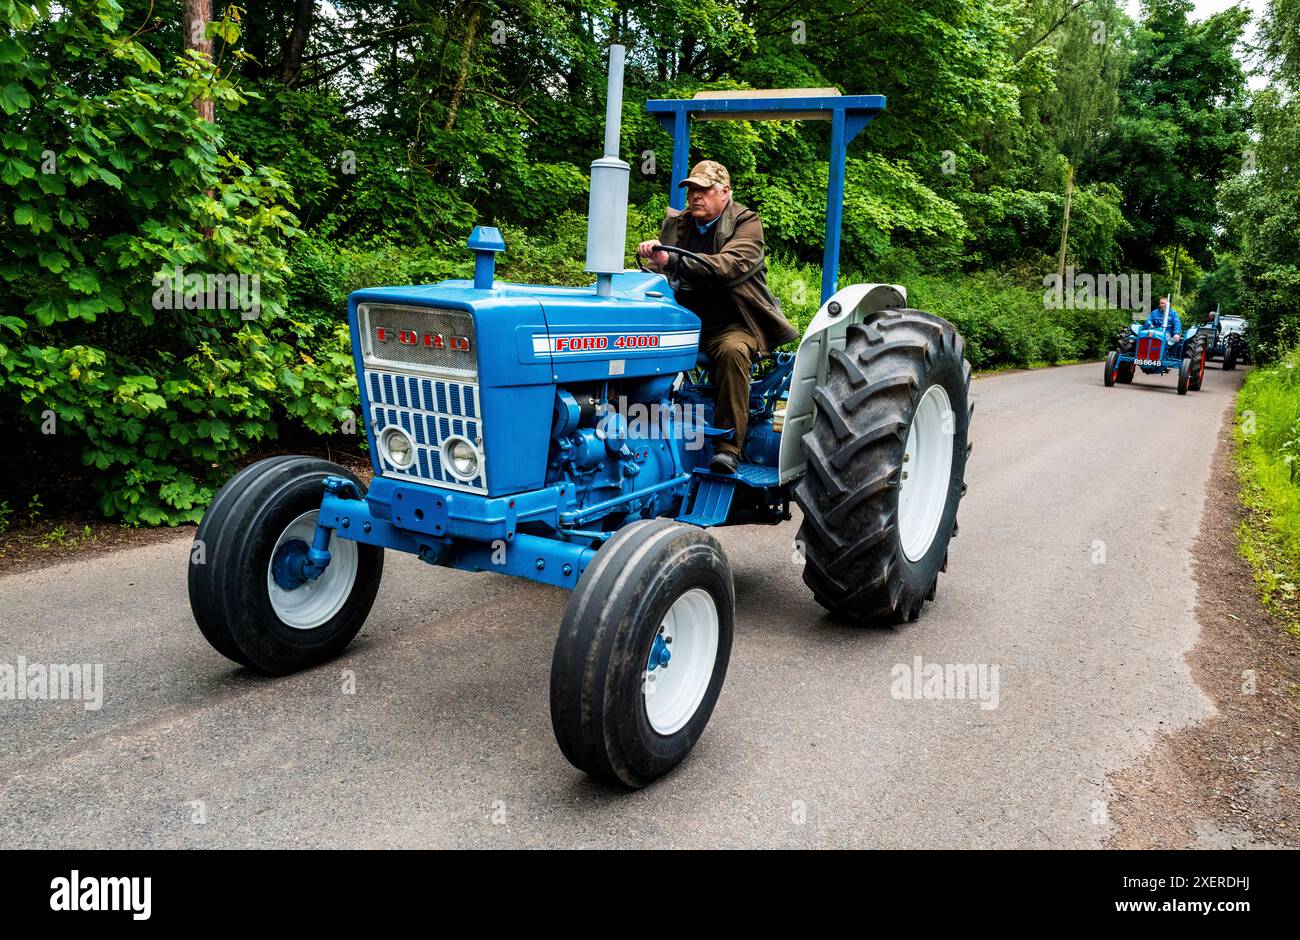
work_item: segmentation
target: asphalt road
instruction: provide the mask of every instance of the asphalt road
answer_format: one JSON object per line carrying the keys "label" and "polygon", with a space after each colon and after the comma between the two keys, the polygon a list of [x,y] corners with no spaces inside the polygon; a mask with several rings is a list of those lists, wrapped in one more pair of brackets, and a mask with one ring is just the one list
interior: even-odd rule
{"label": "asphalt road", "polygon": [[[218,656],[202,639],[189,613],[185,582],[190,531],[170,541],[0,579],[0,663],[103,663],[103,708],[72,701],[0,701],[0,844],[10,847],[581,847],[1096,847],[1108,834],[1106,773],[1136,761],[1158,731],[1193,722],[1210,711],[1182,656],[1197,638],[1189,552],[1203,507],[1213,445],[1242,373],[1207,369],[1204,391],[1178,397],[1172,375],[1105,390],[1099,364],[988,377],[975,382],[974,450],[948,573],[920,621],[894,630],[858,630],[829,622],[803,585],[792,548],[796,526],[718,530],[737,577],[737,635],[726,686],[704,738],[677,771],[638,794],[613,792],[573,771],[554,744],[547,709],[549,659],[567,593],[498,576],[430,569],[409,556],[389,553],[382,591],[362,635],[337,663],[281,680],[259,678]],[[900,698],[897,667],[919,658],[925,663],[998,667],[997,700]]]}

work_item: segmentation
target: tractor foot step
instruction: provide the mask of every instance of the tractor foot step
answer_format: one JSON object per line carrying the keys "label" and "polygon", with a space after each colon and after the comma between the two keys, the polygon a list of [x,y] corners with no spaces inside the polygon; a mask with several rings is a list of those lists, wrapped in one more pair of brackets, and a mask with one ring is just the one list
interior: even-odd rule
{"label": "tractor foot step", "polygon": [[737,486],[745,486],[758,489],[778,487],[779,474],[777,468],[755,464],[741,463],[734,474],[724,474],[701,467],[694,470],[694,488],[685,513],[676,519],[680,522],[706,527],[721,525],[726,521]]}
{"label": "tractor foot step", "polygon": [[735,491],[735,481],[732,476],[711,473],[707,476],[701,476],[691,499],[688,512],[678,517],[677,521],[703,527],[710,527],[722,524],[727,518]]}
{"label": "tractor foot step", "polygon": [[693,472],[698,480],[718,480],[729,481],[756,488],[777,487],[779,479],[779,473],[776,467],[740,462],[734,474],[725,474],[710,470],[707,466],[696,468]]}

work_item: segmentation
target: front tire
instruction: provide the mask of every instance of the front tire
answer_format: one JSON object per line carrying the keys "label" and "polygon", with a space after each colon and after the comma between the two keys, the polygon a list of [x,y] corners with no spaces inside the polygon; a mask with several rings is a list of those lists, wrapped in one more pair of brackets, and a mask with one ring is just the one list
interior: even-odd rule
{"label": "front tire", "polygon": [[326,476],[348,477],[364,494],[364,487],[350,472],[330,462],[308,457],[280,457],[261,461],[240,472],[220,490],[200,524],[196,538],[203,550],[192,552],[188,583],[191,608],[203,635],[215,649],[233,661],[267,674],[282,675],[325,662],[341,653],[363,625],[377,594],[383,567],[383,549],[330,535],[331,562],[317,579],[288,587],[281,569],[285,558],[312,540]]}
{"label": "front tire", "polygon": [[1240,349],[1239,344],[1231,339],[1227,342],[1222,368],[1226,371],[1230,371],[1235,370],[1238,361]]}
{"label": "front tire", "polygon": [[867,322],[848,326],[844,350],[831,350],[827,383],[815,390],[816,419],[812,430],[802,438],[809,468],[793,493],[805,517],[798,534],[805,561],[803,576],[817,601],[839,618],[856,624],[895,623],[918,618],[925,601],[935,597],[939,572],[946,568],[948,543],[956,531],[956,513],[965,488],[964,479],[972,404],[969,397],[971,370],[964,358],[964,343],[952,323],[917,309],[886,310]]}
{"label": "front tire", "polygon": [[1118,353],[1112,350],[1107,356],[1105,361],[1104,386],[1108,388],[1113,387],[1116,382],[1118,375]]}
{"label": "front tire", "polygon": [[579,581],[568,603],[554,651],[550,683],[552,729],[562,752],[575,767],[602,781],[639,789],[673,768],[689,753],[708,723],[724,682],[732,644],[735,599],[731,570],[719,544],[706,530],[663,519],[636,522],[616,532],[599,551]]}
{"label": "front tire", "polygon": [[1189,384],[1191,380],[1192,368],[1192,360],[1185,357],[1180,360],[1177,383],[1177,393],[1180,395],[1186,395],[1189,389]]}

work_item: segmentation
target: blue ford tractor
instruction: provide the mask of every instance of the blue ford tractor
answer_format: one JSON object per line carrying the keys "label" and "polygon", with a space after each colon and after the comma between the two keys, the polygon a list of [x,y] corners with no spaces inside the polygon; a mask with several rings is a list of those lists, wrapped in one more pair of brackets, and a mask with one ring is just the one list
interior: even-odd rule
{"label": "blue ford tractor", "polygon": [[[628,164],[618,158],[624,49],[611,46],[604,156],[592,163],[587,262],[596,284],[581,288],[504,283],[494,278],[495,255],[506,248],[495,228],[476,227],[468,242],[476,255],[474,279],[360,290],[350,296],[347,313],[374,476],[368,487],[341,466],[308,457],[272,457],[241,470],[217,493],[198,530],[204,563],[189,567],[190,604],[201,632],[218,652],[256,671],[283,675],[338,656],[362,627],[378,592],[386,549],[410,553],[433,566],[504,573],[572,590],[552,656],[550,709],[555,737],[569,762],[592,776],[631,788],[645,785],[680,762],[701,735],[720,694],[732,647],[735,594],[730,566],[710,527],[739,524],[779,524],[798,503],[804,579],[818,602],[842,620],[863,625],[916,620],[945,568],[963,486],[971,403],[963,340],[948,321],[907,307],[903,287],[877,284],[836,285],[846,145],[885,105],[885,98],[789,89],[649,102],[647,108],[673,136],[673,205],[682,209],[689,152],[689,119],[830,119],[831,152],[822,303],[794,352],[778,351],[755,364],[743,460],[734,476],[709,471],[712,442],[733,432],[711,425],[715,394],[699,344],[701,320],[675,301],[676,277],[625,268]],[[706,255],[678,268],[680,277],[704,276]]]}
{"label": "blue ford tractor", "polygon": [[1105,362],[1104,385],[1108,387],[1131,383],[1138,368],[1146,375],[1163,375],[1171,371],[1177,372],[1177,394],[1184,395],[1189,391],[1201,390],[1207,353],[1207,337],[1200,327],[1190,327],[1180,342],[1174,343],[1169,333],[1163,329],[1147,327],[1145,321],[1136,321],[1120,332],[1115,349],[1109,352]]}

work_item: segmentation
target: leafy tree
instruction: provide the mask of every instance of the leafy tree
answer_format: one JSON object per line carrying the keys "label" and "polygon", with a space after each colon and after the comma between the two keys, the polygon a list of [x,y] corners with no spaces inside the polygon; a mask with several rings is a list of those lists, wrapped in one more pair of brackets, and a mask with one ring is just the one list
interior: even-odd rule
{"label": "leafy tree", "polygon": [[[191,52],[161,61],[135,38],[143,24],[128,24],[114,0],[86,0],[52,9],[49,4],[9,4],[0,15],[8,29],[0,44],[0,105],[6,120],[0,139],[0,331],[0,372],[7,434],[19,431],[52,467],[76,460],[95,468],[104,512],[152,524],[197,518],[212,491],[205,481],[213,465],[274,434],[285,405],[318,432],[335,424],[341,375],[324,375],[295,347],[314,332],[284,315],[285,241],[296,229],[290,193],[276,170],[254,167],[222,147],[221,135],[191,105],[204,95],[225,111],[242,105],[245,97],[206,60]],[[257,275],[244,296],[226,296],[227,309],[211,310],[190,279],[205,275]],[[232,42],[238,27],[230,20],[210,25],[211,34]],[[244,319],[259,304],[257,319]]]}
{"label": "leafy tree", "polygon": [[1215,192],[1218,184],[1238,166],[1247,141],[1246,80],[1235,51],[1250,15],[1247,9],[1233,7],[1196,24],[1188,21],[1192,0],[1146,0],[1135,54],[1120,89],[1121,110],[1109,140],[1087,167],[1092,177],[1115,181],[1124,195],[1124,211],[1132,233],[1122,241],[1126,256],[1133,262],[1155,271],[1161,246],[1171,245],[1205,265],[1209,261],[1217,215]]}

